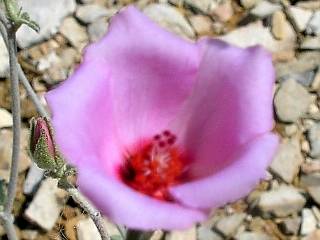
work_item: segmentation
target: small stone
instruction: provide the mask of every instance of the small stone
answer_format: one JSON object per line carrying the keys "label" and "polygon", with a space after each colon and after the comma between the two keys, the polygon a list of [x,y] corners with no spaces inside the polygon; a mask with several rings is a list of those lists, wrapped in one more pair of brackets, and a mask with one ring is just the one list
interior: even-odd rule
{"label": "small stone", "polygon": [[295,7],[296,6],[292,6],[289,8],[293,18],[297,24],[297,28],[298,27],[300,31],[304,31],[305,30],[310,19],[312,15],[312,11],[301,8]]}
{"label": "small stone", "polygon": [[212,23],[210,18],[206,16],[202,15],[194,15],[189,18],[191,24],[198,36],[207,35],[211,34],[212,32]]}
{"label": "small stone", "polygon": [[88,37],[85,28],[80,25],[74,18],[70,17],[69,17],[64,20],[60,29],[61,34],[69,41],[71,45],[75,47],[81,51],[88,42]]}
{"label": "small stone", "polygon": [[13,121],[11,113],[9,113],[6,109],[2,108],[0,108],[0,128],[12,127]]}
{"label": "small stone", "polygon": [[312,103],[312,97],[305,88],[294,80],[290,79],[282,83],[280,87],[275,96],[274,102],[275,106],[275,110],[280,120],[286,122],[295,122],[307,112],[310,104]]}
{"label": "small stone", "polygon": [[320,90],[320,68],[318,68],[314,76],[314,78],[311,84],[311,88],[314,92],[315,91],[319,92]]}
{"label": "small stone", "polygon": [[271,190],[260,195],[260,199],[258,203],[258,207],[260,208],[262,212],[267,213],[271,213],[279,217],[284,217],[294,213],[298,212],[302,209],[305,204],[306,200],[299,192],[296,188],[290,186],[282,185],[277,189]]}
{"label": "small stone", "polygon": [[302,211],[302,221],[300,233],[302,235],[307,235],[316,230],[317,222],[317,221],[311,209],[305,208]]}
{"label": "small stone", "polygon": [[300,47],[301,49],[308,50],[315,50],[320,49],[320,37],[318,36],[314,37],[308,37],[304,38],[304,39]]}
{"label": "small stone", "polygon": [[226,1],[222,1],[222,3],[217,6],[213,11],[213,15],[217,17],[219,22],[226,22],[230,20],[234,13],[231,0],[224,0]]}
{"label": "small stone", "polygon": [[156,230],[156,232],[155,230],[150,238],[150,240],[159,240],[163,239],[164,233],[164,232],[160,230]]}
{"label": "small stone", "polygon": [[320,229],[318,229],[316,230],[311,233],[306,237],[301,240],[319,240],[320,238]]}
{"label": "small stone", "polygon": [[39,233],[37,231],[33,230],[22,230],[21,233],[21,239],[30,240],[37,240],[38,238]]}
{"label": "small stone", "polygon": [[260,0],[240,0],[241,5],[246,9],[249,9],[254,7],[259,1]]}
{"label": "small stone", "polygon": [[316,172],[320,172],[320,160],[312,160],[308,162],[302,164],[301,168],[302,172],[307,174]]}
{"label": "small stone", "polygon": [[95,225],[91,218],[86,218],[88,219],[81,220],[76,224],[77,234],[77,236],[78,240],[101,240],[101,237],[98,230]]}
{"label": "small stone", "polygon": [[196,227],[195,226],[186,230],[180,231],[173,231],[168,234],[165,239],[166,240],[196,240],[197,235],[196,231]]}
{"label": "small stone", "polygon": [[211,14],[214,9],[218,6],[218,1],[214,0],[196,0],[198,1],[190,0],[185,0],[186,3],[190,6],[196,9],[198,9],[202,12],[206,13],[207,14]]}
{"label": "small stone", "polygon": [[295,135],[297,133],[298,129],[297,125],[293,124],[288,124],[290,125],[286,125],[284,129],[285,134],[287,137],[291,137]]}
{"label": "small stone", "polygon": [[88,31],[90,42],[94,42],[97,41],[103,37],[107,31],[108,27],[107,19],[101,18],[88,26]]}
{"label": "small stone", "polygon": [[271,240],[273,239],[264,233],[254,232],[250,232],[246,231],[241,233],[234,239],[239,240]]}
{"label": "small stone", "polygon": [[310,128],[307,135],[309,143],[310,143],[311,147],[311,149],[310,156],[314,158],[320,157],[320,123],[316,123]]}
{"label": "small stone", "polygon": [[143,13],[149,17],[154,21],[164,28],[179,35],[187,38],[191,38],[191,39],[195,37],[195,34],[192,28],[184,16],[175,8],[166,4],[150,4],[145,8],[143,9]]}
{"label": "small stone", "polygon": [[290,218],[284,219],[282,223],[281,222],[281,226],[285,234],[292,235],[297,235],[298,232],[300,228],[301,222],[301,218],[299,217],[292,217],[294,218]]}
{"label": "small stone", "polygon": [[102,17],[109,17],[115,14],[117,10],[115,10],[112,12],[110,11],[106,8],[100,5],[94,4],[89,4],[87,5],[81,5],[77,8],[76,13],[76,17],[82,22],[87,24],[92,23],[98,19]]}
{"label": "small stone", "polygon": [[294,48],[296,39],[295,34],[291,27],[287,24],[286,31],[286,35],[285,33],[286,38],[280,41],[274,39],[269,29],[263,25],[261,21],[256,21],[258,22],[251,23],[243,27],[236,28],[236,29],[218,38],[223,40],[231,44],[241,47],[247,47],[257,45],[261,45],[263,46],[272,52],[277,53],[275,52],[288,51]]}
{"label": "small stone", "polygon": [[17,39],[18,45],[22,48],[26,48],[34,44],[50,38],[52,36],[57,33],[60,25],[65,17],[74,12],[76,7],[75,0],[19,0],[18,3],[21,8],[30,15],[31,19],[35,20],[39,24],[40,28],[40,32],[38,33],[33,30],[29,27],[23,24],[19,29],[17,33]]}
{"label": "small stone", "polygon": [[63,203],[62,198],[58,197],[63,190],[58,189],[57,184],[57,179],[47,178],[42,182],[40,187],[32,201],[25,211],[25,215],[28,220],[35,223],[46,231],[50,231],[54,227],[55,223],[59,217],[64,204]]}
{"label": "small stone", "polygon": [[223,240],[223,238],[219,235],[213,231],[209,228],[204,226],[200,226],[198,229],[197,240]]}
{"label": "small stone", "polygon": [[309,23],[308,24],[307,29],[306,29],[308,33],[318,35],[316,36],[320,36],[320,10],[319,10],[315,12],[311,18]]}
{"label": "small stone", "polygon": [[216,229],[217,229],[227,237],[231,237],[232,235],[236,233],[237,230],[245,219],[246,215],[245,213],[238,213],[230,216],[227,216],[218,221],[218,222],[216,225]]}
{"label": "small stone", "polygon": [[275,157],[270,166],[271,171],[278,176],[279,176],[285,181],[288,183],[291,183],[298,173],[301,165],[304,159],[301,153],[301,151],[299,142],[300,141],[296,138],[288,140],[282,142]]}
{"label": "small stone", "polygon": [[44,175],[44,170],[37,167],[38,166],[34,163],[32,163],[31,167],[30,167],[24,183],[23,192],[25,195],[29,195],[33,193],[38,185],[42,179]]}
{"label": "small stone", "polygon": [[279,4],[271,3],[272,2],[265,0],[261,0],[263,1],[259,1],[256,5],[250,12],[252,14],[261,18],[264,18],[272,14],[277,11],[281,10],[281,6]]}
{"label": "small stone", "polygon": [[2,37],[0,35],[0,78],[8,77],[9,75],[9,57],[7,49]]}
{"label": "small stone", "polygon": [[272,19],[272,32],[275,38],[279,40],[281,40],[285,38],[286,32],[286,26],[287,22],[285,14],[281,11],[277,11],[273,14]]}

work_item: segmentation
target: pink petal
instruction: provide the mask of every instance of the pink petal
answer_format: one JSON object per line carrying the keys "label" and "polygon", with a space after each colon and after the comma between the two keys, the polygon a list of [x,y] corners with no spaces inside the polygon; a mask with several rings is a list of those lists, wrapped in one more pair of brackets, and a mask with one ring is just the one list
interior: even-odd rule
{"label": "pink petal", "polygon": [[254,47],[243,49],[232,46],[217,40],[206,40],[200,42],[199,45],[203,52],[203,56],[193,94],[174,124],[180,140],[180,144],[184,146],[193,161],[190,167],[190,172],[193,177],[198,177],[207,176],[219,170],[229,163],[225,160],[231,155],[242,145],[261,134],[268,132],[273,128],[272,94],[274,82],[274,72],[271,57],[267,52],[260,47]]}
{"label": "pink petal", "polygon": [[148,137],[163,130],[190,93],[199,63],[199,51],[197,47],[161,29],[133,7],[128,7],[113,18],[107,35],[99,42],[87,48],[83,62],[71,77],[55,89],[49,92],[46,97],[53,116],[52,120],[56,133],[56,140],[62,152],[70,163],[89,162],[88,157],[90,157],[91,164],[99,164],[103,161],[107,170],[111,172],[117,162],[121,161],[123,150],[119,146],[128,147],[140,138]]}
{"label": "pink petal", "polygon": [[271,133],[263,135],[241,147],[236,154],[232,156],[232,164],[228,166],[224,169],[208,177],[173,187],[170,191],[174,198],[179,202],[187,206],[197,208],[206,208],[219,207],[225,204],[236,200],[248,194],[258,182],[261,179],[265,177],[266,169],[272,158],[278,146],[278,137]]}
{"label": "pink petal", "polygon": [[204,220],[206,216],[203,212],[187,208],[173,203],[169,203],[157,200],[136,192],[120,182],[103,174],[100,170],[96,170],[88,168],[84,169],[80,169],[78,180],[80,190],[84,192],[89,198],[105,215],[116,223],[123,224],[130,228],[135,228],[147,230],[156,229],[163,229],[167,230],[174,229],[184,229],[192,226],[193,224]]}

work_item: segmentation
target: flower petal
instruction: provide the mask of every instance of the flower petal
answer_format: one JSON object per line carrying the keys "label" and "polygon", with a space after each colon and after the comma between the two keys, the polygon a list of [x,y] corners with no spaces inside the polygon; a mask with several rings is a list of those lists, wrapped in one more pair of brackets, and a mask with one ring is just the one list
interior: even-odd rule
{"label": "flower petal", "polygon": [[274,79],[274,71],[270,54],[260,47],[253,47],[245,49],[238,48],[217,40],[205,40],[199,42],[199,47],[202,48],[203,56],[193,94],[175,123],[180,140],[180,144],[184,146],[193,161],[190,167],[190,174],[194,177],[200,177],[207,176],[221,169],[229,163],[225,160],[232,154],[242,145],[261,134],[268,132],[273,128],[273,117],[272,102]]}
{"label": "flower petal", "polygon": [[56,141],[69,162],[76,165],[81,161],[87,162],[89,157],[98,163],[106,160],[106,168],[111,171],[115,164],[122,160],[123,149],[119,146],[128,147],[139,138],[150,137],[150,134],[156,134],[168,125],[169,120],[189,95],[191,90],[199,62],[199,51],[195,45],[187,42],[161,29],[133,7],[128,7],[113,18],[108,33],[100,42],[93,44],[86,49],[83,62],[71,77],[55,89],[50,91],[46,97],[53,116],[52,120],[56,133]]}
{"label": "flower petal", "polygon": [[147,230],[156,229],[164,229],[168,230],[173,229],[184,229],[192,226],[193,224],[204,220],[206,216],[203,212],[187,208],[173,203],[163,202],[144,195],[140,193],[136,192],[115,179],[106,176],[98,170],[94,170],[89,168],[84,169],[80,168],[78,179],[79,188],[105,215],[116,223],[125,225],[130,228]]}
{"label": "flower petal", "polygon": [[259,180],[265,177],[266,169],[272,158],[278,146],[278,137],[272,133],[268,133],[261,136],[243,146],[239,152],[232,156],[233,160],[231,165],[209,177],[187,183],[173,187],[169,190],[176,200],[187,206],[197,208],[216,208],[245,196],[257,184]]}
{"label": "flower petal", "polygon": [[165,129],[172,118],[181,107],[182,103],[186,100],[190,93],[194,83],[200,61],[200,57],[199,50],[195,44],[186,41],[162,29],[133,7],[128,7],[113,18],[109,30],[109,34],[101,41],[88,49],[87,54],[89,58],[102,58],[106,65],[111,71],[111,85],[110,94],[114,100],[113,105],[113,115],[118,126],[118,130],[119,138],[124,141],[124,145],[130,145],[137,141],[137,136],[143,137],[149,137]]}

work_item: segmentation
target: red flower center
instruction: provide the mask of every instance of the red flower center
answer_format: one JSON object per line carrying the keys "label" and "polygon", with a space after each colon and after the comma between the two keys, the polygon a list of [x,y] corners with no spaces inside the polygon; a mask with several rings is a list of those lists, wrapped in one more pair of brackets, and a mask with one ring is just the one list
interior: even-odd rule
{"label": "red flower center", "polygon": [[168,187],[178,183],[181,177],[183,170],[183,156],[175,144],[177,137],[167,130],[161,133],[163,134],[155,135],[151,141],[140,146],[127,157],[124,165],[121,169],[121,177],[126,184],[138,191],[158,199],[170,201],[171,199],[168,191]]}

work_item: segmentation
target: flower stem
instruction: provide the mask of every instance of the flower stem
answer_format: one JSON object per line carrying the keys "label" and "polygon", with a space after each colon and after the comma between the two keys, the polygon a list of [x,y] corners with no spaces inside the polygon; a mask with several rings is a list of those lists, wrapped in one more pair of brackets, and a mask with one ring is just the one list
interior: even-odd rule
{"label": "flower stem", "polygon": [[100,234],[102,240],[111,240],[111,239],[106,230],[104,224],[103,219],[100,212],[92,206],[84,196],[73,186],[69,183],[65,181],[63,184],[59,184],[59,187],[62,188],[67,191],[74,201],[78,203],[89,215],[95,224]]}
{"label": "flower stem", "polygon": [[8,239],[11,240],[18,240],[15,230],[13,222],[13,218],[12,216],[7,214],[4,212],[0,212],[0,219],[5,229],[7,236]]}

